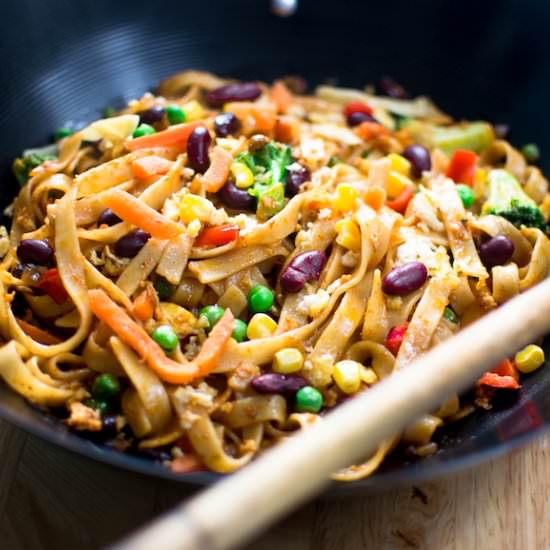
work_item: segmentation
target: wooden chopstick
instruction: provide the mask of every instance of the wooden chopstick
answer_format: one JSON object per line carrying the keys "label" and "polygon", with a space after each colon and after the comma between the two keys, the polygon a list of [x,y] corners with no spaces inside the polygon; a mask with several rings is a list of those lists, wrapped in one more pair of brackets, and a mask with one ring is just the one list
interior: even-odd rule
{"label": "wooden chopstick", "polygon": [[318,492],[329,483],[330,474],[340,468],[365,458],[382,441],[397,434],[419,414],[435,409],[454,392],[464,390],[497,362],[550,330],[550,278],[489,314],[432,350],[411,365],[334,410],[319,423],[266,452],[262,456],[239,472],[225,478],[186,503],[182,504],[130,538],[115,546],[115,550],[148,550],[156,548],[167,550],[218,550],[230,548],[245,541],[290,510]]}

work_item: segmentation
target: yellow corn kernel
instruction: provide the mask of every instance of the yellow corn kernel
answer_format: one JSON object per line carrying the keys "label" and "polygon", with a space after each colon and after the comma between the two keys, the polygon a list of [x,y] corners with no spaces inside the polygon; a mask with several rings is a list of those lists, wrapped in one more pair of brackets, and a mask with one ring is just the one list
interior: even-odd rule
{"label": "yellow corn kernel", "polygon": [[344,219],[338,221],[335,226],[338,235],[336,239],[336,243],[350,250],[359,250],[361,245],[361,238],[360,231],[356,223],[350,219]]}
{"label": "yellow corn kernel", "polygon": [[179,209],[180,219],[187,224],[195,220],[203,221],[207,221],[209,220],[213,210],[213,205],[209,200],[200,196],[189,193],[183,196],[179,205]]}
{"label": "yellow corn kernel", "polygon": [[273,369],[276,373],[285,374],[295,373],[301,370],[303,366],[304,360],[302,353],[297,348],[284,348],[275,354],[273,364]]}
{"label": "yellow corn kernel", "polygon": [[355,393],[359,390],[361,382],[361,371],[362,365],[356,361],[348,360],[343,360],[335,364],[332,375],[335,382],[341,391],[347,394],[351,394]]}
{"label": "yellow corn kernel", "polygon": [[386,157],[391,163],[391,169],[403,175],[408,177],[410,175],[411,165],[409,161],[404,157],[398,154],[392,153]]}
{"label": "yellow corn kernel", "polygon": [[375,384],[378,380],[378,378],[375,372],[372,368],[361,365],[360,374],[361,380],[366,384],[370,385]]}
{"label": "yellow corn kernel", "polygon": [[545,359],[545,355],[543,349],[536,345],[529,345],[515,354],[515,363],[519,371],[523,373],[530,373],[542,366]]}
{"label": "yellow corn kernel", "polygon": [[181,106],[185,114],[185,118],[186,122],[189,122],[201,119],[205,117],[205,113],[204,109],[198,101],[194,100],[189,102]]}
{"label": "yellow corn kernel", "polygon": [[233,162],[230,169],[232,174],[234,178],[235,184],[238,188],[245,189],[253,185],[254,183],[254,176],[252,172],[245,163],[239,162]]}
{"label": "yellow corn kernel", "polygon": [[358,192],[351,184],[341,183],[336,188],[336,192],[334,202],[334,207],[339,210],[343,212],[351,211],[356,209],[356,200],[358,197]]}
{"label": "yellow corn kernel", "polygon": [[386,182],[386,192],[390,198],[394,198],[398,196],[405,188],[412,186],[412,181],[406,176],[394,170],[391,170],[388,175]]}
{"label": "yellow corn kernel", "polygon": [[270,337],[275,331],[277,327],[277,323],[269,316],[263,313],[256,313],[250,320],[247,330],[247,336],[250,340]]}

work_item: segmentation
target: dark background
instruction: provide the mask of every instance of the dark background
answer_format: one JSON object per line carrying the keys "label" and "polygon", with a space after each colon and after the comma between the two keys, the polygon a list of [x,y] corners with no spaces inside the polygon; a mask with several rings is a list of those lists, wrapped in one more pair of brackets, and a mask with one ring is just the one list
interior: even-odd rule
{"label": "dark background", "polygon": [[550,131],[545,123],[550,77],[549,51],[550,3],[543,0],[461,1],[399,1],[301,0],[297,15],[285,20],[270,14],[268,0],[172,0],[138,1],[13,0],[2,4],[0,83],[0,164],[5,168],[9,160],[23,148],[44,143],[58,126],[82,124],[98,116],[100,108],[137,96],[164,77],[186,68],[206,69],[223,75],[267,79],[291,73],[303,74],[313,84],[333,77],[345,85],[362,86],[388,74],[402,83],[412,95],[426,93],[456,118],[484,118],[512,125],[512,140],[520,145],[528,141],[537,141],[544,151],[550,149]]}

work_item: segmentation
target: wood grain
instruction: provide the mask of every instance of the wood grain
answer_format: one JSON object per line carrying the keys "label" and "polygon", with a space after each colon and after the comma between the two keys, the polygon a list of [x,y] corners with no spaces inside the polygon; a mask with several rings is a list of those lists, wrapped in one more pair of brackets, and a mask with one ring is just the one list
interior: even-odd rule
{"label": "wood grain", "polygon": [[[399,550],[422,549],[459,550],[470,549],[549,549],[550,542],[550,438],[546,438],[501,459],[437,482],[356,498],[312,503],[295,512],[248,546],[245,550],[341,550],[384,549]],[[133,528],[174,505],[190,493],[181,486],[112,468],[67,452],[0,422],[0,549],[5,550],[95,550],[113,541]]]}

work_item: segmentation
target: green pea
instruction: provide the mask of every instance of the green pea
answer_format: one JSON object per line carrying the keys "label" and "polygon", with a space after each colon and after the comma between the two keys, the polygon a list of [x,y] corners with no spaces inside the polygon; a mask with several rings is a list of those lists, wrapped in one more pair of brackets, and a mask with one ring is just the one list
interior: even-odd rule
{"label": "green pea", "polygon": [[92,393],[95,398],[108,399],[116,397],[120,392],[120,385],[117,377],[111,374],[105,373],[96,377],[93,384]]}
{"label": "green pea", "polygon": [[447,320],[453,323],[458,323],[459,319],[455,312],[450,308],[446,307],[444,311],[443,317]]}
{"label": "green pea", "polygon": [[273,305],[274,301],[274,296],[272,290],[263,285],[256,285],[249,291],[248,298],[248,306],[251,313],[264,313],[269,311]]}
{"label": "green pea", "polygon": [[177,348],[179,344],[179,340],[177,334],[171,326],[167,325],[160,325],[153,330],[152,336],[153,340],[161,346],[164,350],[169,352],[173,351]]}
{"label": "green pea", "polygon": [[156,129],[151,126],[147,124],[143,123],[142,122],[134,131],[132,135],[134,139],[135,138],[136,138],[156,133]]}
{"label": "green pea", "polygon": [[159,298],[161,301],[168,300],[172,295],[174,291],[174,287],[165,279],[160,277],[155,280],[154,286]]}
{"label": "green pea", "polygon": [[305,386],[296,392],[296,410],[299,412],[305,412],[316,413],[320,411],[324,402],[322,394],[315,388],[310,386]]}
{"label": "green pea", "polygon": [[99,411],[102,416],[108,414],[111,410],[110,406],[108,402],[102,399],[91,398],[84,401],[84,405],[85,405],[95,410]]}
{"label": "green pea", "polygon": [[239,319],[235,319],[235,325],[232,334],[232,338],[238,342],[242,342],[246,339],[247,329],[247,324],[243,321]]}
{"label": "green pea", "polygon": [[116,112],[116,111],[113,107],[109,106],[108,106],[104,108],[102,112],[102,116],[105,118],[109,118],[115,116]]}
{"label": "green pea", "polygon": [[529,164],[536,163],[540,156],[540,151],[538,146],[534,143],[530,143],[523,146],[521,150],[522,154]]}
{"label": "green pea", "polygon": [[206,318],[208,322],[208,330],[212,329],[215,324],[220,320],[224,313],[224,308],[217,305],[211,305],[203,307],[200,311],[200,315]]}
{"label": "green pea", "polygon": [[170,105],[165,108],[165,110],[168,120],[170,124],[177,124],[185,122],[186,118],[185,113],[181,107],[177,105]]}
{"label": "green pea", "polygon": [[474,192],[472,188],[466,185],[462,184],[456,184],[455,188],[460,197],[464,207],[468,208],[472,206],[474,202]]}
{"label": "green pea", "polygon": [[54,133],[54,141],[58,141],[73,134],[73,132],[70,128],[62,127],[57,129]]}
{"label": "green pea", "polygon": [[337,156],[331,156],[329,159],[328,164],[327,162],[328,167],[333,167],[337,164],[341,163],[341,159]]}

